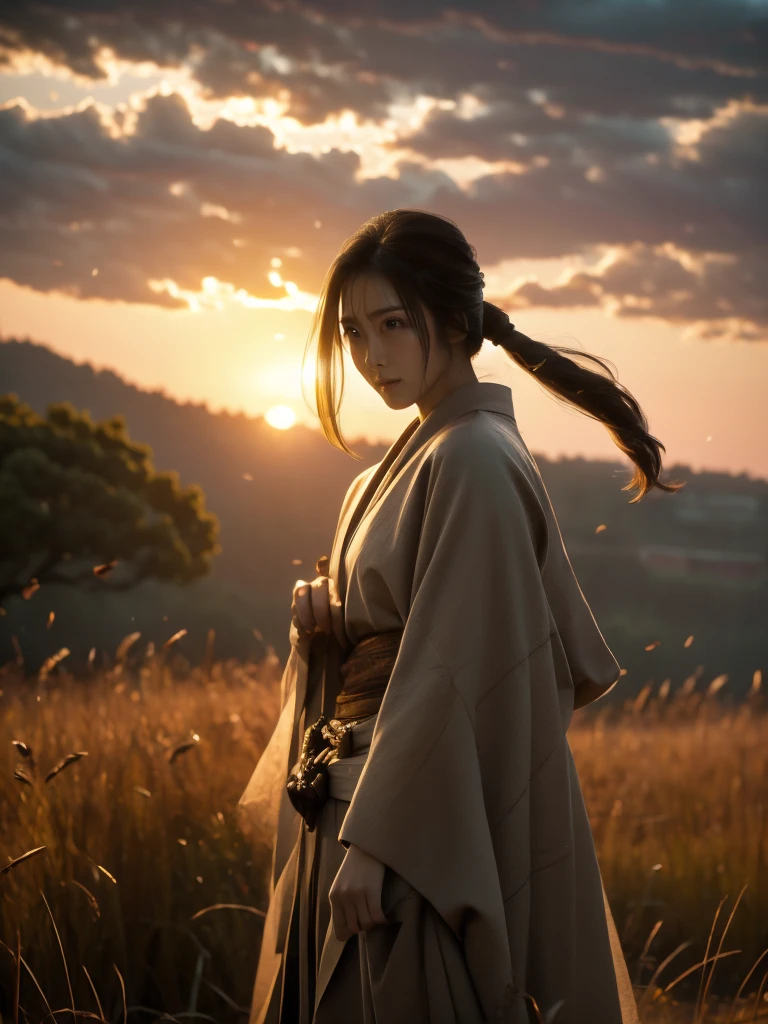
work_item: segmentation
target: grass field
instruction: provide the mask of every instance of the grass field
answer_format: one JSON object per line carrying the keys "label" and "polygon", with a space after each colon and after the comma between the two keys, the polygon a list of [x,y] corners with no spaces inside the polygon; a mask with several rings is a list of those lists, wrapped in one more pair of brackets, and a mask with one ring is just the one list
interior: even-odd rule
{"label": "grass field", "polygon": [[[247,1017],[266,901],[267,855],[240,833],[234,808],[275,722],[281,665],[273,655],[260,664],[217,662],[192,670],[171,646],[136,657],[136,635],[125,639],[113,663],[78,681],[65,673],[65,659],[26,682],[18,664],[0,668],[0,836],[0,1021],[60,1020],[207,1020],[242,1023]],[[750,696],[740,707],[729,703],[724,676],[709,682],[700,669],[670,695],[670,683],[647,687],[625,706],[599,705],[576,714],[569,736],[593,826],[600,865],[644,1023],[768,1021],[768,712],[756,671]]]}

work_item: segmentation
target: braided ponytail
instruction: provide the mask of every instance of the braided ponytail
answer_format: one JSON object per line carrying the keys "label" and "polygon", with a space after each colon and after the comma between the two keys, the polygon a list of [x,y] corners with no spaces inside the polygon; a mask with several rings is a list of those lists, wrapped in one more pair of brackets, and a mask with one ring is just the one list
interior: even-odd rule
{"label": "braided ponytail", "polygon": [[[685,484],[659,482],[663,444],[648,433],[646,420],[634,397],[618,382],[607,365],[598,358],[576,350],[542,344],[517,330],[503,310],[483,299],[484,275],[477,261],[477,252],[454,222],[448,218],[422,210],[394,209],[374,215],[345,241],[326,276],[310,330],[308,347],[314,334],[318,337],[315,390],[320,421],[325,435],[334,446],[354,456],[341,434],[338,418],[341,396],[337,394],[336,381],[344,382],[343,342],[339,328],[339,306],[344,285],[361,273],[380,273],[389,281],[416,328],[426,368],[430,339],[423,309],[430,309],[438,329],[438,340],[451,327],[466,331],[463,346],[470,361],[481,351],[485,337],[504,348],[510,357],[554,395],[603,423],[618,447],[635,463],[636,472],[624,491],[637,487],[639,493],[630,501],[637,502],[653,487],[673,493]],[[568,356],[589,360],[604,373],[583,367]]]}
{"label": "braided ponytail", "polygon": [[[660,450],[666,451],[665,446],[648,432],[647,420],[634,397],[617,379],[607,364],[596,356],[563,346],[551,346],[533,339],[516,329],[503,309],[483,300],[483,337],[502,347],[515,362],[532,375],[553,394],[604,424],[615,443],[637,466],[633,478],[622,490],[639,489],[629,503],[636,503],[654,486],[666,492],[674,492],[686,485],[682,482],[663,483],[658,480],[661,469]],[[574,356],[589,360],[602,368],[608,376],[580,365],[568,356]]]}

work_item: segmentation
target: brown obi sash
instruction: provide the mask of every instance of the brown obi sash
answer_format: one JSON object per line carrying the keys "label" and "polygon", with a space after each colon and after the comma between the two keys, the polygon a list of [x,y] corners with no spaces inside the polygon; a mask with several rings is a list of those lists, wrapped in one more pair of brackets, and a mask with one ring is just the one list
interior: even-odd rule
{"label": "brown obi sash", "polygon": [[352,728],[358,721],[376,714],[380,708],[399,648],[402,634],[401,630],[368,635],[352,648],[339,670],[342,681],[342,687],[336,699],[334,717],[329,723],[323,714],[305,730],[300,757],[288,776],[286,787],[292,805],[305,820],[308,831],[313,832],[329,793],[328,769],[329,758],[344,759],[352,755]]}
{"label": "brown obi sash", "polygon": [[342,687],[336,699],[334,718],[343,723],[372,715],[378,712],[392,672],[402,636],[402,630],[371,634],[359,641],[352,649],[339,670],[342,681]]}

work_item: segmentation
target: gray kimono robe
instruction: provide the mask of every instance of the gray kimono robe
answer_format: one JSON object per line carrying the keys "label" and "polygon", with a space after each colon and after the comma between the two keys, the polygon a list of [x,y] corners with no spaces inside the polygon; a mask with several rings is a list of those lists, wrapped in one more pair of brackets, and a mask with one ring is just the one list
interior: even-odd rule
{"label": "gray kimono robe", "polygon": [[[298,754],[303,729],[322,712],[332,718],[339,666],[350,646],[371,632],[404,629],[401,646],[373,731],[370,748],[338,837],[343,845],[355,844],[390,867],[425,898],[458,937],[472,982],[488,1020],[524,1024],[530,1019],[523,991],[534,996],[543,1014],[561,1004],[556,1024],[629,1024],[638,1020],[632,989],[603,888],[591,831],[566,734],[573,712],[609,692],[619,679],[620,668],[605,642],[574,575],[544,483],[516,425],[509,386],[477,380],[450,393],[422,420],[408,425],[380,463],[356,476],[343,502],[328,569],[343,601],[334,611],[333,634],[299,639],[295,632],[282,683],[282,715],[238,806],[243,825],[252,835],[274,840],[270,903],[254,991],[251,1024],[269,1020],[266,1009],[281,978],[283,945],[297,879],[300,822],[285,794],[285,779]],[[338,958],[338,950],[325,949],[324,965]]]}

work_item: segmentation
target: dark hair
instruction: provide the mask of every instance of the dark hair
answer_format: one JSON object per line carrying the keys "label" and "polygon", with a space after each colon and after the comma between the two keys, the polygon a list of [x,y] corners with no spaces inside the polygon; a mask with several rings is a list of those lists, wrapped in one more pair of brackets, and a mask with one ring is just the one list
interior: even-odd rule
{"label": "dark hair", "polygon": [[[449,327],[468,332],[464,341],[469,358],[479,353],[485,337],[504,348],[509,356],[556,396],[603,423],[618,447],[636,464],[635,474],[623,490],[639,489],[631,503],[640,500],[653,486],[672,493],[686,484],[660,482],[662,443],[648,433],[646,418],[632,394],[617,381],[607,364],[597,357],[581,351],[536,341],[516,329],[502,309],[482,299],[484,277],[476,260],[476,251],[452,220],[432,213],[411,209],[397,209],[374,215],[346,240],[327,273],[311,325],[308,346],[318,334],[315,389],[319,417],[324,434],[333,445],[356,457],[341,435],[337,420],[344,384],[343,343],[339,327],[339,305],[343,288],[360,274],[371,271],[382,273],[390,281],[419,336],[425,368],[429,349],[429,336],[422,305],[433,313],[439,342],[445,342]],[[580,365],[568,356],[582,357],[601,367],[609,376]],[[341,379],[341,391],[336,398],[337,369]]]}

